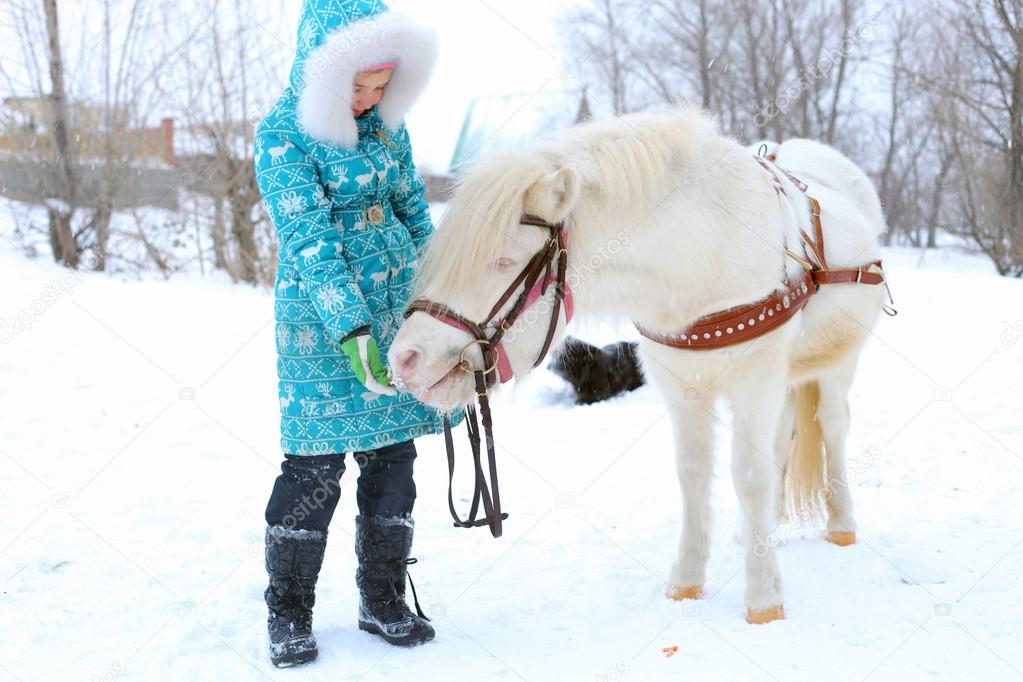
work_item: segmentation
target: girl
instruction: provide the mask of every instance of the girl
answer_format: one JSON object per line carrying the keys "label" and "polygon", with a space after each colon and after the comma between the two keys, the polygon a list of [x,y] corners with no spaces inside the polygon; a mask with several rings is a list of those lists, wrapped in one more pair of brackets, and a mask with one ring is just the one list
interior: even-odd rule
{"label": "girl", "polygon": [[408,395],[395,393],[381,362],[403,318],[417,262],[433,230],[421,179],[417,176],[403,117],[431,73],[437,51],[431,32],[393,13],[379,0],[305,0],[300,23],[297,54],[288,87],[259,126],[255,141],[256,176],[263,199],[276,227],[280,250],[275,309],[283,462],[265,512],[268,621],[271,661],[279,667],[312,661],[318,653],[311,628],[315,586],[324,555],[328,525],[338,501],[345,454],[351,452],[361,471],[357,485],[356,552],[359,564],[356,579],[360,594],[359,627],[399,646],[432,640],[434,632],[420,610],[412,614],[405,602],[405,582],[413,532],[415,437],[440,431],[440,416]]}

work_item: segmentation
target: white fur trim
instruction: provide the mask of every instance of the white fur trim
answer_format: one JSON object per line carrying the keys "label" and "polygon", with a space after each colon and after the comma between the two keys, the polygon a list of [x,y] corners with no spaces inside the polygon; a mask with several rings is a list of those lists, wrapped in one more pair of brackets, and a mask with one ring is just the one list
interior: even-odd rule
{"label": "white fur trim", "polygon": [[315,139],[352,149],[358,142],[357,125],[351,113],[352,85],[357,74],[374,65],[397,58],[398,64],[377,108],[384,125],[393,130],[400,125],[410,107],[425,87],[436,61],[437,45],[434,33],[428,28],[400,14],[387,12],[351,24],[327,36],[324,43],[310,53],[303,67],[303,83],[298,96],[298,119],[304,130]]}

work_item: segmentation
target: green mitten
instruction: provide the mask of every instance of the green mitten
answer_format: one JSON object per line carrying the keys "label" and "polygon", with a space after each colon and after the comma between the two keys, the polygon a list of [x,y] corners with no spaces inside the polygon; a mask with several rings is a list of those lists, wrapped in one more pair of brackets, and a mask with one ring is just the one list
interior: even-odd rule
{"label": "green mitten", "polygon": [[391,396],[396,395],[396,389],[392,386],[380,356],[377,344],[370,334],[361,334],[350,338],[343,342],[340,347],[342,352],[349,358],[357,379],[369,390],[378,394]]}

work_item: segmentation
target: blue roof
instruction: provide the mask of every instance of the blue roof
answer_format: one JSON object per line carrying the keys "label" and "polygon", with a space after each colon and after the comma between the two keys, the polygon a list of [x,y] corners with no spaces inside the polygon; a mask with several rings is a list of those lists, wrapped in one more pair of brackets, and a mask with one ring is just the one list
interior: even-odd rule
{"label": "blue roof", "polygon": [[580,92],[556,92],[526,93],[475,97],[469,105],[450,165],[450,172],[457,173],[464,171],[476,158],[485,156],[496,150],[517,148],[548,134],[574,125],[579,111]]}

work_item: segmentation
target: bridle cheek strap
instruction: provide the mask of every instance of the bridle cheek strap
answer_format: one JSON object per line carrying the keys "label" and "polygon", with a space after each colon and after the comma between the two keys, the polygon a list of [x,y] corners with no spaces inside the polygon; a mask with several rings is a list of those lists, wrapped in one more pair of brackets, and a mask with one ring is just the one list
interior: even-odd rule
{"label": "bridle cheek strap", "polygon": [[[530,290],[526,297],[523,309],[527,309],[537,302],[541,297],[545,295],[548,288],[552,285],[557,285],[557,273],[554,271],[548,271],[545,278],[542,282],[537,282]],[[574,308],[572,292],[566,281],[564,285],[564,296],[562,301],[566,316],[566,324],[571,321],[574,314]],[[567,236],[562,229],[563,233],[561,237],[563,248],[567,248]],[[499,327],[503,325],[504,319],[498,325]]]}
{"label": "bridle cheek strap", "polygon": [[[543,297],[550,286],[557,286],[557,275],[555,271],[548,270],[544,280],[536,282],[527,294],[522,310],[527,310]],[[514,374],[508,356],[503,347],[503,339],[499,339],[493,348],[497,356],[497,369],[498,377],[501,383],[506,383],[514,379]],[[572,319],[574,314],[574,305],[571,288],[565,282],[562,303],[564,309],[566,326]],[[508,324],[506,318],[502,318],[495,325],[500,329],[510,329],[511,325]],[[559,313],[556,303],[552,314],[556,317]],[[536,365],[540,364],[544,358],[546,351],[537,360]],[[556,318],[551,324],[557,325]],[[564,243],[564,235],[561,242]]]}

